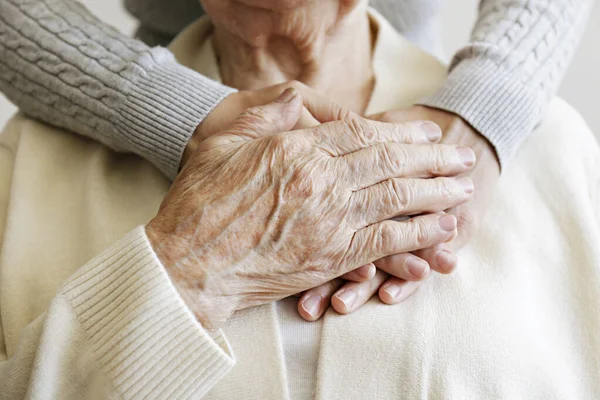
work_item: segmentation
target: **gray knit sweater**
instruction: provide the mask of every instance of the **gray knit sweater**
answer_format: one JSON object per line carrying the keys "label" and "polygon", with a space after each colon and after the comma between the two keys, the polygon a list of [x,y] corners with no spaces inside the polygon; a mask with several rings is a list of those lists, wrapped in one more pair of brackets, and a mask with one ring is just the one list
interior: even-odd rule
{"label": "gray knit sweater", "polygon": [[[177,64],[170,52],[162,47],[151,48],[140,41],[127,37],[95,18],[77,0],[0,0],[0,90],[22,110],[31,116],[99,140],[116,150],[134,152],[151,161],[169,177],[176,176],[184,148],[197,125],[232,90]],[[470,41],[454,57],[446,83],[433,97],[423,100],[425,104],[457,113],[469,122],[494,145],[502,163],[506,163],[541,118],[551,96],[555,93],[580,37],[593,0],[481,0],[478,20]],[[127,8],[142,21],[141,37],[166,41],[202,13],[197,0],[126,0]],[[443,0],[379,0],[375,3],[406,37],[428,50],[436,46],[439,13]]]}

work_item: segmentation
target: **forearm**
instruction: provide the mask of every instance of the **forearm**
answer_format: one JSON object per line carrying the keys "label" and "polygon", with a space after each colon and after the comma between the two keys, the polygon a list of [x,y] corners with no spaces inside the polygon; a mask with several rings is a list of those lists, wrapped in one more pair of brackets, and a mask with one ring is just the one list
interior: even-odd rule
{"label": "forearm", "polygon": [[232,368],[234,361],[227,343],[220,334],[212,337],[204,330],[185,306],[150,246],[141,226],[77,271],[68,281],[53,300],[47,312],[33,322],[21,332],[19,346],[8,360],[0,349],[0,399],[17,399],[26,397],[75,398],[88,398],[92,394],[106,398],[201,398]]}
{"label": "forearm", "polygon": [[536,0],[532,1],[518,0],[483,0],[475,29],[468,44],[457,52],[450,67],[450,73],[445,85],[433,96],[424,100],[422,104],[454,112],[466,120],[492,143],[503,167],[507,163],[523,141],[541,120],[552,97],[556,92],[583,31],[593,0]]}
{"label": "forearm", "polygon": [[194,130],[203,119],[231,90],[192,71],[177,64],[169,51],[161,48],[151,49],[140,42],[126,37],[98,20],[76,1],[66,0],[0,0],[0,89],[25,113],[54,125],[60,126],[100,141],[116,150],[133,152],[149,160],[170,177],[174,177],[178,170],[184,149]]}

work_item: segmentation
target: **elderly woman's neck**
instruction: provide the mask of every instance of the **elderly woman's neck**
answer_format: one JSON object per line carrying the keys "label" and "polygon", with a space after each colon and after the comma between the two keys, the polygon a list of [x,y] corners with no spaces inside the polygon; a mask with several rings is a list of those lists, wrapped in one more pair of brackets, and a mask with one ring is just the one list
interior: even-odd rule
{"label": "elderly woman's neck", "polygon": [[374,82],[372,66],[372,35],[370,21],[365,10],[355,10],[329,26],[317,18],[295,19],[296,26],[283,34],[271,35],[254,31],[252,41],[242,33],[234,34],[231,29],[216,24],[214,39],[214,47],[219,60],[221,76],[225,84],[240,89],[255,89],[290,80],[298,80],[326,94],[329,98],[358,112],[363,113],[368,105]]}

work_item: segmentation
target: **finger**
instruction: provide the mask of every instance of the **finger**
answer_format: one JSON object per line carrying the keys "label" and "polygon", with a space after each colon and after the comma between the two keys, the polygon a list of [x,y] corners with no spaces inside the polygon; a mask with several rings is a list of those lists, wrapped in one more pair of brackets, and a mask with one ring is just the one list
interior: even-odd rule
{"label": "finger", "polygon": [[376,267],[392,276],[394,276],[403,280],[414,281],[418,281],[426,279],[429,275],[430,271],[430,266],[426,261],[415,255],[408,253],[404,253],[402,254],[397,254],[382,258],[374,263]]}
{"label": "finger", "polygon": [[372,263],[368,263],[370,264],[365,265],[347,273],[341,276],[342,279],[355,282],[362,282],[367,280],[372,279],[376,272],[376,266]]}
{"label": "finger", "polygon": [[329,306],[331,297],[335,292],[344,282],[342,279],[335,279],[331,281],[314,288],[306,291],[300,298],[298,302],[298,311],[301,317],[307,321],[314,321],[320,318],[325,312]]}
{"label": "finger", "polygon": [[417,290],[423,283],[423,281],[405,281],[395,277],[391,277],[382,285],[378,292],[380,300],[384,303],[391,305],[399,303],[405,300]]}
{"label": "finger", "polygon": [[235,120],[227,131],[211,137],[223,144],[223,140],[232,141],[250,140],[292,130],[299,120],[302,112],[302,97],[295,88],[287,88],[279,97],[276,101],[260,106],[249,108]]}
{"label": "finger", "polygon": [[452,251],[456,251],[461,248],[467,243],[477,230],[479,221],[475,212],[476,201],[481,201],[481,198],[477,198],[477,195],[484,196],[487,194],[479,191],[474,198],[472,202],[462,204],[451,208],[447,210],[447,213],[457,216],[457,234],[448,245]]}
{"label": "finger", "polygon": [[427,261],[430,266],[430,268],[439,273],[444,274],[449,274],[454,272],[458,265],[458,260],[453,251],[449,247],[447,242],[433,247],[414,252],[414,254]]}
{"label": "finger", "polygon": [[438,273],[447,274],[454,272],[458,266],[458,261],[455,252],[462,247],[475,231],[477,224],[472,210],[471,203],[452,208],[448,211],[457,217],[457,231],[456,236],[452,238],[447,242],[431,248],[420,250],[414,253],[427,261],[432,269]]}
{"label": "finger", "polygon": [[389,143],[416,144],[428,144],[438,142],[442,135],[441,129],[434,123],[427,121],[414,121],[394,124],[368,120],[352,114],[343,120],[335,122],[329,122],[312,129],[312,135],[315,142],[325,151],[333,156],[340,157],[378,144]]}
{"label": "finger", "polygon": [[257,98],[260,98],[265,103],[272,99],[275,93],[280,93],[287,88],[293,88],[301,94],[303,99],[303,103],[306,110],[311,116],[312,119],[320,123],[343,120],[347,118],[357,116],[354,112],[330,100],[325,96],[314,89],[299,81],[289,81],[284,83],[268,87],[259,92]]}
{"label": "finger", "polygon": [[340,158],[347,165],[347,173],[344,178],[352,188],[356,190],[371,186],[390,178],[423,178],[441,176],[452,176],[468,171],[475,165],[476,157],[472,148],[438,144],[417,146],[398,143],[380,143]]}
{"label": "finger", "polygon": [[425,213],[437,213],[470,200],[473,196],[474,188],[472,180],[467,177],[461,178],[410,179],[396,178],[390,179],[353,193],[349,201],[350,209],[357,218],[357,226],[361,228],[400,215],[411,215]]}
{"label": "finger", "polygon": [[342,121],[358,117],[358,115],[350,110],[328,99],[311,88],[306,87],[301,90],[303,95],[303,103],[308,112],[319,122],[323,123],[335,121]]}
{"label": "finger", "polygon": [[298,130],[305,129],[313,127],[320,125],[320,122],[315,119],[305,107],[303,107],[300,119],[299,120],[296,125],[295,124],[294,130]]}
{"label": "finger", "polygon": [[340,264],[342,268],[348,268],[339,272],[341,275],[357,267],[390,255],[411,252],[415,250],[431,247],[444,242],[452,237],[456,230],[457,221],[455,216],[444,214],[431,214],[412,218],[401,222],[388,220],[365,227],[355,232],[345,256]]}
{"label": "finger", "polygon": [[364,282],[351,282],[346,284],[331,297],[331,306],[340,314],[348,314],[353,312],[363,305],[372,297],[377,293],[380,287],[384,282],[388,275],[381,271],[377,271],[376,275],[371,279]]}
{"label": "finger", "polygon": [[387,122],[394,123],[403,122],[411,119],[410,116],[411,116],[410,109],[401,109],[397,110],[390,110],[367,116],[367,118],[383,122]]}

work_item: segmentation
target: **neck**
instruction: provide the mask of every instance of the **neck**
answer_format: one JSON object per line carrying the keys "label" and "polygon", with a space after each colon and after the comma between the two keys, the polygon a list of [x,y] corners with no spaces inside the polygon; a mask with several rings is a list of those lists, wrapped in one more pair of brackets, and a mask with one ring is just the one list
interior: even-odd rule
{"label": "neck", "polygon": [[256,89],[291,80],[298,80],[323,93],[332,100],[362,114],[366,109],[374,84],[374,77],[372,67],[372,34],[369,19],[364,5],[342,14],[337,10],[335,15],[329,15],[326,6],[319,10],[313,10],[318,14],[310,15],[311,11],[304,10],[304,21],[297,11],[284,13],[272,13],[272,18],[285,29],[278,29],[271,24],[265,24],[265,29],[271,32],[254,32],[250,36],[216,23],[213,45],[219,61],[221,76],[225,84],[242,90],[249,89]]}

